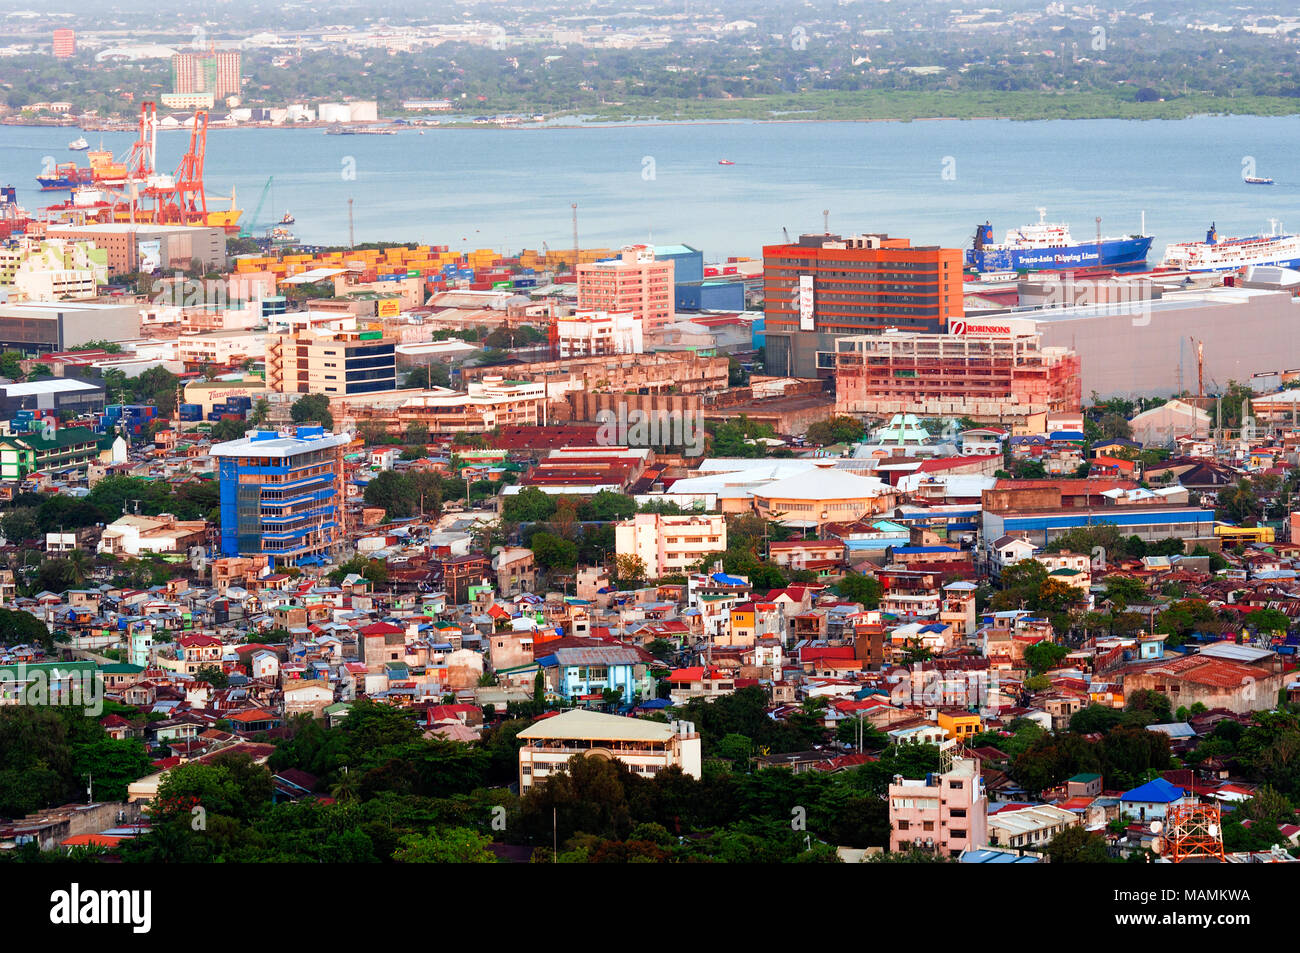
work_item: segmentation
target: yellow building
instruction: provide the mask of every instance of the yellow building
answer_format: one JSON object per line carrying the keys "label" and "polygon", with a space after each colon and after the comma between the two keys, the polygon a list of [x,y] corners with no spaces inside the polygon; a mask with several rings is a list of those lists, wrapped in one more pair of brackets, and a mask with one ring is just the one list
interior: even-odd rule
{"label": "yellow building", "polygon": [[960,710],[938,710],[936,718],[938,725],[947,732],[949,739],[965,743],[971,739],[982,730],[982,723],[979,715]]}
{"label": "yellow building", "polygon": [[1242,527],[1216,523],[1214,527],[1214,535],[1230,545],[1234,544],[1271,543],[1275,541],[1275,536],[1273,528],[1268,526],[1252,527]]}

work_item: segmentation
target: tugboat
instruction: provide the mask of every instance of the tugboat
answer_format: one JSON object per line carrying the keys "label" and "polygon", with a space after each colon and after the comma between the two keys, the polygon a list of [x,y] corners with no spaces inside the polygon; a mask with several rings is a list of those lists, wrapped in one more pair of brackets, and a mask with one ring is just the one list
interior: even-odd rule
{"label": "tugboat", "polygon": [[731,166],[735,164],[733,161],[725,159],[718,160],[718,165]]}
{"label": "tugboat", "polygon": [[289,210],[286,211],[278,224],[286,226],[294,224],[296,220]]}

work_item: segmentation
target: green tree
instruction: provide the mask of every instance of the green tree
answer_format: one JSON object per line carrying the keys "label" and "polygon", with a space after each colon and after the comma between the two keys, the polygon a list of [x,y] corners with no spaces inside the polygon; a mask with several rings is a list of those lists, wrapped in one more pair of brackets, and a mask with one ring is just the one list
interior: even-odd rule
{"label": "green tree", "polygon": [[538,564],[547,570],[572,570],[577,566],[578,548],[575,542],[544,532],[538,532],[531,537],[530,544]]}
{"label": "green tree", "polygon": [[422,834],[405,835],[401,841],[401,847],[393,854],[393,859],[400,863],[496,863],[496,857],[489,848],[491,839],[468,827],[453,827]]}
{"label": "green tree", "polygon": [[1056,643],[1046,642],[1038,642],[1025,649],[1024,659],[1031,672],[1036,675],[1047,671],[1057,666],[1062,659],[1068,654],[1068,649]]}
{"label": "green tree", "polygon": [[1052,863],[1105,863],[1110,861],[1104,837],[1078,826],[1070,826],[1055,836],[1047,845],[1046,852]]}
{"label": "green tree", "polygon": [[325,395],[317,394],[306,394],[296,400],[290,409],[290,415],[293,421],[300,423],[315,421],[327,430],[332,430],[334,423],[331,411],[329,398]]}
{"label": "green tree", "polygon": [[883,586],[876,577],[861,574],[849,573],[836,584],[835,588],[845,599],[862,604],[867,609],[874,609],[879,607],[883,594]]}
{"label": "green tree", "polygon": [[504,497],[502,509],[502,518],[509,523],[526,523],[546,521],[556,512],[556,500],[538,487],[526,487],[517,494]]}

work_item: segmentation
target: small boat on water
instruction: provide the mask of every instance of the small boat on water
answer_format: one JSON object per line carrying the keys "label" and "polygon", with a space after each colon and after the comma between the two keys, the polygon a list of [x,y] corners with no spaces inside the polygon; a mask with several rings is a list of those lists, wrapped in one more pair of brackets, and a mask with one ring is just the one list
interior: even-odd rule
{"label": "small boat on water", "polygon": [[1243,180],[1246,184],[1257,185],[1271,185],[1275,184],[1273,179],[1268,177],[1244,176]]}
{"label": "small boat on water", "polygon": [[68,144],[68,149],[71,151],[85,151],[89,149],[89,142],[83,137],[79,137]]}
{"label": "small boat on water", "polygon": [[718,160],[718,165],[731,166],[736,164],[733,161],[725,159]]}
{"label": "small boat on water", "polygon": [[281,225],[285,225],[285,226],[294,224],[296,220],[290,211],[286,210],[279,223]]}

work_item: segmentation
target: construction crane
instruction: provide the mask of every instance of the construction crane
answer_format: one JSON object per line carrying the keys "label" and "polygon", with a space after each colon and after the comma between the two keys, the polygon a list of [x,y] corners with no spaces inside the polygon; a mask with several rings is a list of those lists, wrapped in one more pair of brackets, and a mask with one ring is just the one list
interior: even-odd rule
{"label": "construction crane", "polygon": [[273,182],[273,176],[269,177],[262,190],[257,204],[252,215],[246,224],[240,227],[239,236],[243,238],[251,237],[253,230],[258,226],[255,224],[259,219]]}

